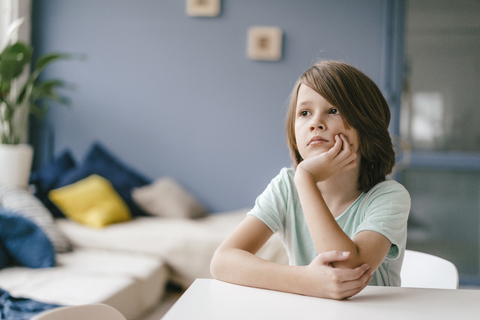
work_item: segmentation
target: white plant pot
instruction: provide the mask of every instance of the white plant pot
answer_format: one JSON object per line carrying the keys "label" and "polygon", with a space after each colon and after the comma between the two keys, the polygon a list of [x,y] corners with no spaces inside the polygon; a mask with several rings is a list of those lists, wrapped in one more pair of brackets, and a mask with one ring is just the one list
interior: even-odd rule
{"label": "white plant pot", "polygon": [[28,183],[31,170],[33,155],[33,149],[30,145],[26,144],[11,145],[5,144],[0,144],[0,184],[7,184],[26,189],[28,188]]}

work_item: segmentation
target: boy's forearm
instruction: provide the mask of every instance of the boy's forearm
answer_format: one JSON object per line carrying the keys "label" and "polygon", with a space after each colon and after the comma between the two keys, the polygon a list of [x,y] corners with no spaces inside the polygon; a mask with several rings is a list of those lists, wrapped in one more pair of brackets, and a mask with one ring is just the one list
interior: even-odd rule
{"label": "boy's forearm", "polygon": [[336,250],[350,252],[350,257],[347,261],[335,262],[334,267],[346,267],[353,268],[357,267],[363,263],[360,259],[357,246],[345,233],[340,227],[331,213],[318,189],[312,176],[304,172],[297,172],[295,178],[295,182],[306,221],[310,233],[317,253],[326,252]]}
{"label": "boy's forearm", "polygon": [[215,279],[236,284],[253,287],[324,298],[341,299],[351,297],[365,288],[371,279],[371,273],[367,264],[354,269],[340,269],[332,267],[333,262],[344,261],[349,256],[337,251],[329,252],[319,255],[307,266],[294,266],[282,265],[261,259],[246,251],[231,248],[218,251],[212,260],[211,272]]}
{"label": "boy's forearm", "polygon": [[277,264],[258,257],[246,251],[239,249],[226,249],[219,252],[216,252],[211,264],[211,272],[213,277],[219,280],[236,284],[285,292],[308,295],[308,291],[304,285],[302,267]]}

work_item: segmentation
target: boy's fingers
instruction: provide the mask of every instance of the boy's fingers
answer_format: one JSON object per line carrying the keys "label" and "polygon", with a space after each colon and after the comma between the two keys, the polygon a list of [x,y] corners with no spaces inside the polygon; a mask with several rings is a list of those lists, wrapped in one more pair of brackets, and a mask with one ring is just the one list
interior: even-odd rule
{"label": "boy's fingers", "polygon": [[346,167],[348,166],[350,168],[355,166],[356,158],[357,158],[357,154],[353,149],[352,145],[349,144],[347,138],[343,134],[339,134],[343,142],[344,149],[342,149],[343,158],[341,162],[342,162],[343,166]]}
{"label": "boy's fingers", "polygon": [[354,159],[350,161],[347,158],[347,161],[349,161],[342,169],[346,171],[354,168],[357,166],[356,157]]}
{"label": "boy's fingers", "polygon": [[368,270],[371,268],[366,264],[363,265],[354,269],[336,269],[337,275],[341,281],[342,282],[358,281],[365,282],[370,276]]}
{"label": "boy's fingers", "polygon": [[342,172],[353,168],[356,167],[357,163],[357,154],[355,153],[351,153],[339,162],[339,164],[341,167]]}
{"label": "boy's fingers", "polygon": [[340,136],[343,142],[343,150],[345,150],[353,152],[353,150],[352,146],[348,141],[347,137],[344,134],[340,134]]}
{"label": "boy's fingers", "polygon": [[333,147],[328,151],[328,153],[333,155],[334,156],[338,155],[342,149],[343,141],[338,135],[335,135],[335,143]]}
{"label": "boy's fingers", "polygon": [[349,298],[359,293],[360,292],[368,285],[369,281],[367,281],[360,286],[350,290],[348,290],[342,293],[343,299]]}
{"label": "boy's fingers", "polygon": [[333,262],[339,261],[343,261],[348,259],[350,254],[349,252],[337,251],[328,251],[330,252],[325,252],[321,253],[318,255],[319,259],[322,264],[329,264]]}

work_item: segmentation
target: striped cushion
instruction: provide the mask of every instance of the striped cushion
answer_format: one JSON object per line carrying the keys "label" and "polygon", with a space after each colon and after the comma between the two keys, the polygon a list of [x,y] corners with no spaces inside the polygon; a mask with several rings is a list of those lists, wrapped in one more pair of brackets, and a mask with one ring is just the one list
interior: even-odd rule
{"label": "striped cushion", "polygon": [[1,206],[8,210],[16,211],[20,215],[27,217],[42,229],[54,246],[56,252],[66,252],[71,250],[71,247],[66,237],[59,231],[51,214],[37,198],[28,191],[10,185],[0,184],[0,196]]}

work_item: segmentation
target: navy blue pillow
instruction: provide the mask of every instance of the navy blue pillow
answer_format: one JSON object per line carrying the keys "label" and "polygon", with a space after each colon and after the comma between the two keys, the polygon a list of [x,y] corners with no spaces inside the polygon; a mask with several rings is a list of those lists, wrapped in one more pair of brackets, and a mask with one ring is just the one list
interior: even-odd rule
{"label": "navy blue pillow", "polygon": [[12,258],[21,265],[30,268],[42,268],[55,266],[55,251],[52,244],[45,234],[37,225],[27,218],[22,216],[17,213],[0,208],[0,240]]}
{"label": "navy blue pillow", "polygon": [[76,166],[75,160],[71,154],[70,150],[65,150],[62,154],[47,165],[38,170],[32,172],[29,183],[34,184],[38,193],[47,193],[52,189],[56,188],[57,182],[64,174],[70,170],[75,168]]}
{"label": "navy blue pillow", "polygon": [[10,264],[11,259],[6,248],[4,246],[2,242],[0,240],[0,270],[6,267]]}
{"label": "navy blue pillow", "polygon": [[48,193],[49,191],[58,187],[58,182],[63,175],[76,167],[76,163],[69,149],[62,153],[62,154],[47,165],[31,173],[29,183],[35,185],[35,196],[41,201],[54,217],[59,218],[66,218],[62,211],[53,204],[48,197]]}
{"label": "navy blue pillow", "polygon": [[131,193],[133,188],[144,186],[153,182],[124,164],[117,158],[105,149],[100,143],[96,142],[92,146],[81,165],[62,176],[58,182],[58,187],[66,186],[88,177],[93,174],[99,175],[110,181],[117,192],[125,202],[129,208],[133,216],[144,216],[148,214],[138,207],[132,198]]}

